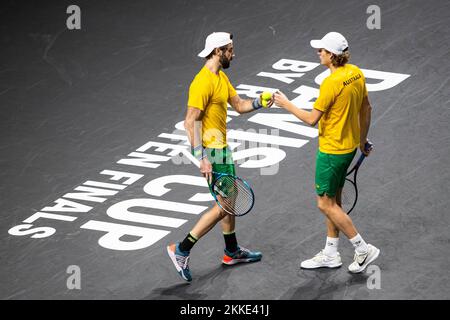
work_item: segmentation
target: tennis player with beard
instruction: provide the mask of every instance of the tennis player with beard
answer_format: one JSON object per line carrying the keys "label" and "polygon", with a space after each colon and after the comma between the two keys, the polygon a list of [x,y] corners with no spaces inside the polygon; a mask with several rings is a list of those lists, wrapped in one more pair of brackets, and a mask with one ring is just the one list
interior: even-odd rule
{"label": "tennis player with beard", "polygon": [[[245,113],[260,109],[262,105],[261,95],[255,99],[241,99],[225,74],[222,70],[229,68],[234,56],[233,35],[225,32],[214,32],[206,38],[205,47],[197,56],[207,59],[204,66],[195,77],[190,85],[186,116],[184,124],[191,146],[192,153],[199,161],[201,174],[211,183],[213,172],[236,175],[231,152],[227,145],[226,134],[227,102],[239,113]],[[262,256],[260,252],[252,251],[238,245],[235,230],[235,216],[227,214],[216,203],[213,208],[203,214],[199,220],[183,241],[167,245],[167,252],[180,276],[187,281],[192,281],[188,263],[191,250],[195,243],[215,226],[220,220],[225,242],[224,256],[221,263],[228,265],[244,262],[252,262],[261,260]],[[272,98],[267,105],[268,108],[274,103]]]}

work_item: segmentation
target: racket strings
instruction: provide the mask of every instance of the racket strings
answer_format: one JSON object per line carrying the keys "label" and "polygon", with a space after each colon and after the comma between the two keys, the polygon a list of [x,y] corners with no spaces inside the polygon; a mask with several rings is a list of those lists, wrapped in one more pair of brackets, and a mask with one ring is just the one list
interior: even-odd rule
{"label": "racket strings", "polygon": [[245,183],[240,180],[230,176],[223,176],[216,181],[214,185],[214,192],[217,194],[219,202],[224,210],[230,213],[237,215],[242,215],[248,212],[251,208],[253,204],[253,194],[245,184]]}
{"label": "racket strings", "polygon": [[344,211],[347,212],[352,209],[356,200],[356,189],[354,185],[350,180],[346,179],[346,181],[343,188],[341,198],[341,206]]}

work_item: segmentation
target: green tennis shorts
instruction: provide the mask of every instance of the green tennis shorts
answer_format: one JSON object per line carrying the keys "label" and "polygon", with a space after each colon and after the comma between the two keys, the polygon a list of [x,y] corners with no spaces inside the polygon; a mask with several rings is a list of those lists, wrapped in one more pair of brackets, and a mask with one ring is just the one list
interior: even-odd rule
{"label": "green tennis shorts", "polygon": [[316,160],[315,187],[317,195],[322,196],[325,194],[331,197],[337,196],[336,195],[338,188],[343,188],[347,171],[356,153],[356,148],[353,152],[345,154],[330,154],[324,153],[319,150],[317,151]]}
{"label": "green tennis shorts", "polygon": [[227,147],[221,149],[209,148],[205,148],[206,153],[209,161],[211,162],[213,171],[218,173],[222,173],[234,175],[236,171],[232,156],[232,151]]}

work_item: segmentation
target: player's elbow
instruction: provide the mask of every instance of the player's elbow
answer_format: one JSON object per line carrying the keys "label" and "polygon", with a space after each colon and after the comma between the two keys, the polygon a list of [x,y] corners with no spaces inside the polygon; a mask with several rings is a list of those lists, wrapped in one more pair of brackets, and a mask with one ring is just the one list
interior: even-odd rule
{"label": "player's elbow", "polygon": [[309,125],[314,127],[319,122],[320,118],[320,116],[316,117],[311,117],[307,120],[310,120],[307,122]]}
{"label": "player's elbow", "polygon": [[361,108],[363,112],[368,113],[370,113],[372,111],[372,107],[369,101],[368,97],[365,97],[362,104],[362,108]]}
{"label": "player's elbow", "polygon": [[361,109],[360,115],[361,121],[369,121],[370,117],[371,119],[372,108],[370,104],[369,103],[363,106],[365,107]]}
{"label": "player's elbow", "polygon": [[235,106],[233,108],[237,113],[242,114],[244,113],[242,109],[239,105]]}
{"label": "player's elbow", "polygon": [[369,101],[365,101],[365,103],[363,105],[362,111],[366,113],[370,113],[372,111],[372,107]]}
{"label": "player's elbow", "polygon": [[240,102],[238,103],[231,104],[231,105],[236,112],[240,114],[243,114],[244,113],[243,108],[244,110],[243,106],[242,101],[238,101]]}
{"label": "player's elbow", "polygon": [[322,112],[319,111],[315,109],[312,110],[312,111],[308,113],[306,121],[309,125],[314,127],[318,123],[322,116]]}
{"label": "player's elbow", "polygon": [[194,127],[194,121],[188,118],[186,118],[183,124],[186,131],[188,131]]}

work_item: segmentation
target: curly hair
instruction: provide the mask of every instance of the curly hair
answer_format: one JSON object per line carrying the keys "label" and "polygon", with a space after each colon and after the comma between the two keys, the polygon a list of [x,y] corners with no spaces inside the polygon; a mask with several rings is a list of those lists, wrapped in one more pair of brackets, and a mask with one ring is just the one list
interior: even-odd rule
{"label": "curly hair", "polygon": [[342,54],[338,55],[333,54],[331,58],[331,61],[334,67],[340,67],[345,65],[349,60],[350,56],[350,53],[347,48]]}

